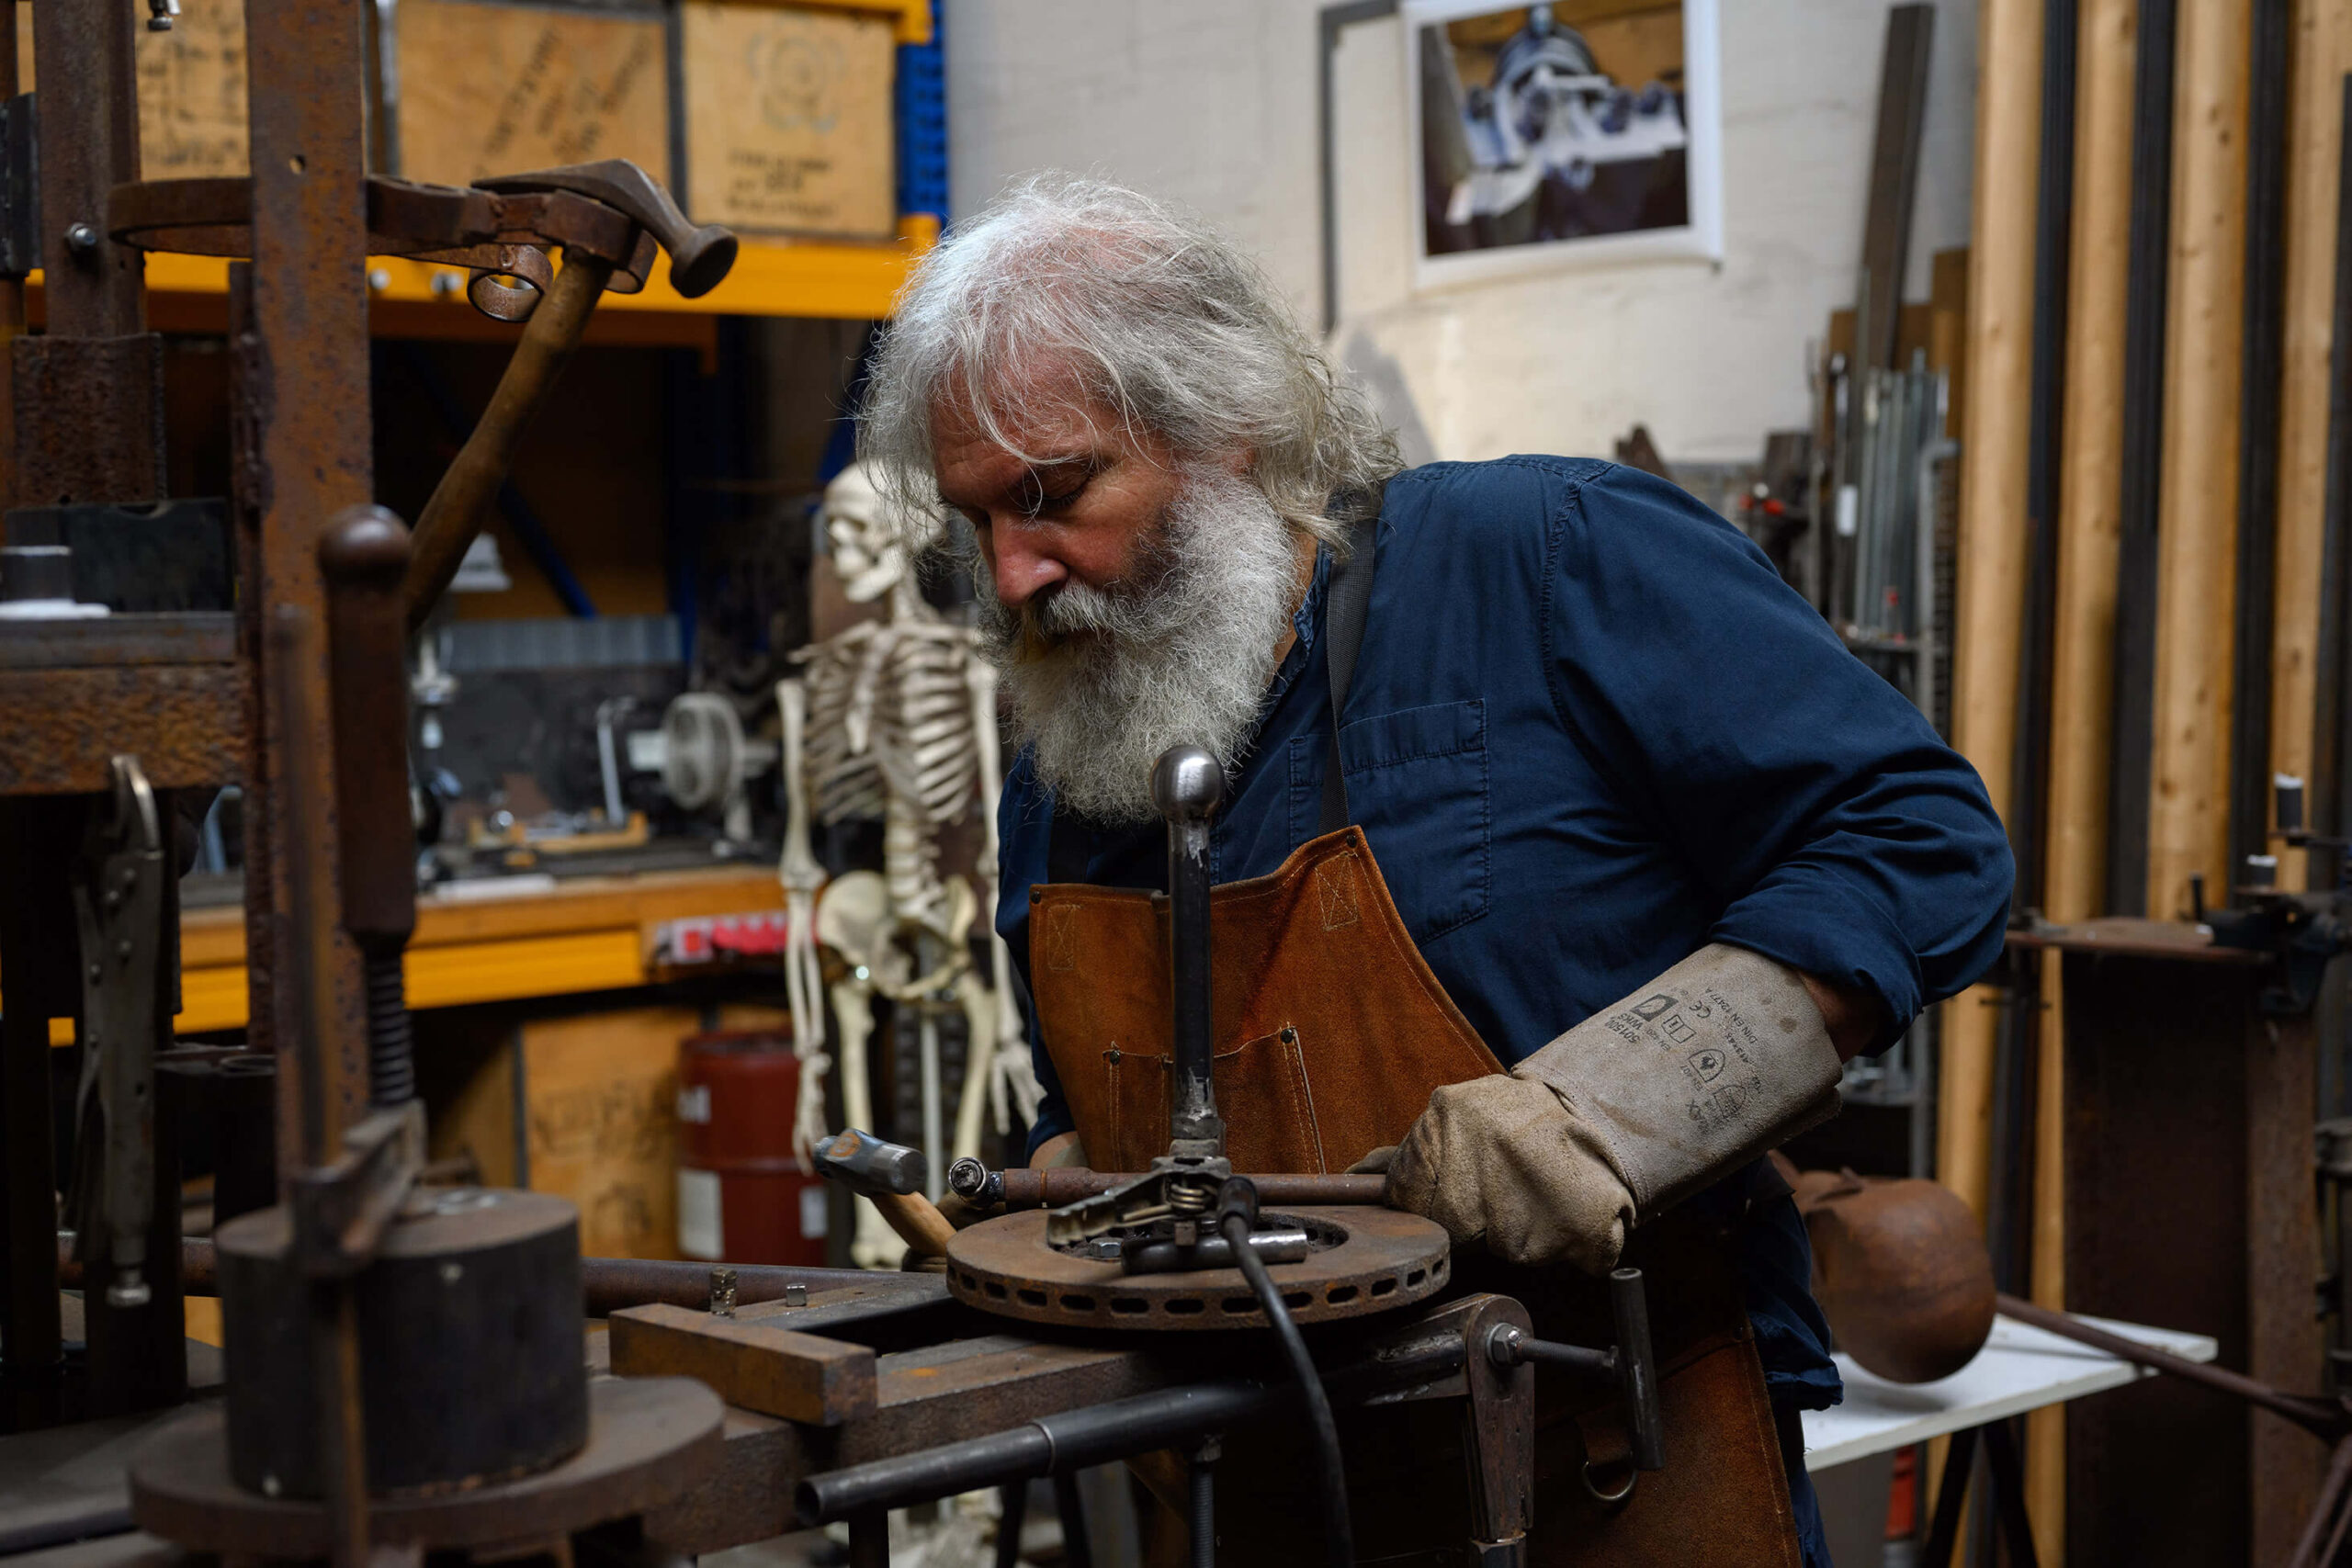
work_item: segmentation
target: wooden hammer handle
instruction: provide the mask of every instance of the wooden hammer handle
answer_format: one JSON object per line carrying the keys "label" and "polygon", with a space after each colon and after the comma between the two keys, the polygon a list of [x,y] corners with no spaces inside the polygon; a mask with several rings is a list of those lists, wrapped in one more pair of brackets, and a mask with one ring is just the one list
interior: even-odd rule
{"label": "wooden hammer handle", "polygon": [[485,524],[491,505],[507,476],[520,439],[581,340],[586,325],[615,269],[611,264],[576,250],[569,252],[553,285],[535,310],[487,408],[419,516],[401,593],[410,630],[421,625],[454,579],[469,547]]}
{"label": "wooden hammer handle", "polygon": [[918,1254],[928,1257],[944,1257],[956,1229],[931,1200],[922,1193],[899,1194],[881,1192],[867,1194],[894,1231]]}

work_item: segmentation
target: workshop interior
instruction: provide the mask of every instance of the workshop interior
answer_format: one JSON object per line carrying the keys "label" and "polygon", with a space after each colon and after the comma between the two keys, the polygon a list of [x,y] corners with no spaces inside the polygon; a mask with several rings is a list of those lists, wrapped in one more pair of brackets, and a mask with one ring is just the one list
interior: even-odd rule
{"label": "workshop interior", "polygon": [[1161,1568],[1274,1563],[1908,1568],[2352,1562],[2352,0],[0,0],[0,1555],[14,1568]]}

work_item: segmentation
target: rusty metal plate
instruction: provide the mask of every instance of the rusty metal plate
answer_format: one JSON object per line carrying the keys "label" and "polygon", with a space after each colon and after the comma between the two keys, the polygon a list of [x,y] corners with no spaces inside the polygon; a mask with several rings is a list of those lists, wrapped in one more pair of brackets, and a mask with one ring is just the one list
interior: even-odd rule
{"label": "rusty metal plate", "polygon": [[[1047,1211],[1012,1213],[960,1232],[949,1245],[947,1276],[951,1292],[966,1303],[992,1314],[1036,1322],[1101,1327],[1189,1331],[1267,1327],[1266,1317],[1238,1269],[1172,1273],[1126,1274],[1119,1264],[1057,1251],[1046,1242]],[[1266,1219],[1295,1218],[1313,1234],[1338,1233],[1339,1240],[1296,1263],[1271,1265],[1269,1271],[1296,1322],[1306,1324],[1358,1317],[1420,1301],[1442,1289],[1450,1278],[1448,1236],[1442,1227],[1418,1216],[1383,1208],[1351,1206],[1287,1210]]]}
{"label": "rusty metal plate", "polygon": [[[591,1385],[591,1430],[586,1448],[560,1466],[521,1480],[421,1498],[372,1498],[368,1512],[370,1534],[377,1544],[473,1550],[536,1540],[639,1514],[682,1497],[715,1472],[720,1451],[723,1405],[715,1393],[689,1378],[601,1379]],[[322,1504],[267,1498],[237,1486],[229,1475],[224,1413],[216,1407],[192,1411],[138,1449],[130,1464],[130,1510],[134,1524],[193,1551],[291,1559],[320,1559],[328,1553],[328,1518]]]}
{"label": "rusty metal plate", "polygon": [[48,669],[157,664],[226,664],[236,658],[234,615],[224,611],[175,611],[116,615],[87,619],[54,620],[0,620],[0,670]]}
{"label": "rusty metal plate", "polygon": [[[565,191],[500,194],[475,187],[442,186],[371,175],[366,179],[368,248],[372,254],[409,256],[468,265],[496,265],[500,246],[575,248],[612,263],[628,276],[622,293],[640,289],[652,258],[650,242],[629,217],[589,197]],[[107,205],[107,231],[117,242],[143,250],[235,257],[251,255],[252,184],[246,177],[207,178],[127,182],[109,190]]]}
{"label": "rusty metal plate", "polygon": [[118,753],[136,756],[151,783],[157,788],[210,785],[240,781],[245,770],[241,664],[220,663],[0,671],[0,795],[94,793],[109,787],[108,760]]}

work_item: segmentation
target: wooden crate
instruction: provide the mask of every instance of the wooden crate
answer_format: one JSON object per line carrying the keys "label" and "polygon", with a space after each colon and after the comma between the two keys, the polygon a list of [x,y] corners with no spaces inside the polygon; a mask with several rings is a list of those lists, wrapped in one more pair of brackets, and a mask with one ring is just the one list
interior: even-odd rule
{"label": "wooden crate", "polygon": [[892,92],[895,60],[892,25],[887,17],[688,0],[681,8],[687,207],[697,221],[723,223],[745,231],[888,239],[896,229]]}
{"label": "wooden crate", "polygon": [[663,24],[657,14],[592,12],[456,0],[402,0],[397,10],[395,53],[399,65],[398,136],[403,178],[459,186],[483,176],[616,157],[630,159],[665,184],[669,177],[667,63]]}
{"label": "wooden crate", "polygon": [[[707,1015],[697,1008],[641,1007],[512,1021],[513,1013],[484,1009],[476,1021],[424,1015],[420,1043],[428,1067],[457,1056],[475,1065],[455,1094],[435,1108],[431,1151],[436,1159],[471,1155],[488,1185],[518,1185],[568,1198],[580,1209],[582,1249],[585,1256],[676,1259],[676,1066],[680,1043],[707,1028]],[[707,1022],[723,1031],[787,1028],[782,1009],[729,1003]]]}
{"label": "wooden crate", "polygon": [[[242,3],[188,6],[169,31],[157,33],[140,27],[134,44],[140,118],[141,175],[146,179],[242,176],[249,172],[244,17]],[[30,6],[16,8],[20,92],[37,90]]]}

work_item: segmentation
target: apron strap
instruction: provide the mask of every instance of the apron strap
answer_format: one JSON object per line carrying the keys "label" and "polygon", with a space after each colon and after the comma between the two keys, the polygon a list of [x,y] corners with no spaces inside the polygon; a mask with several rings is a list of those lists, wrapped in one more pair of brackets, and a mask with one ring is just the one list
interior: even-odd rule
{"label": "apron strap", "polygon": [[1328,834],[1348,826],[1349,813],[1339,741],[1339,729],[1356,660],[1363,637],[1374,570],[1375,513],[1352,525],[1351,551],[1344,558],[1334,560],[1328,581],[1324,627],[1330,693],[1330,737],[1319,813],[1318,834]]}

